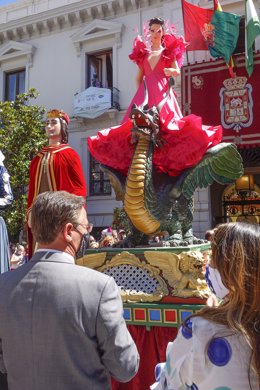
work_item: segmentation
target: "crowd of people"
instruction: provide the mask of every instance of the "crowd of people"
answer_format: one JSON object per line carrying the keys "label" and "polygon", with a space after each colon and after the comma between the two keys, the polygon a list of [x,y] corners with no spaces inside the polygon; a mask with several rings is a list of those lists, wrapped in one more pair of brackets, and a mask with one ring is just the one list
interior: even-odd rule
{"label": "crowd of people", "polygon": [[102,230],[99,239],[95,239],[94,235],[90,235],[89,240],[89,248],[92,249],[108,247],[116,247],[120,246],[120,245],[126,237],[127,235],[124,229],[120,229],[118,230],[111,227]]}

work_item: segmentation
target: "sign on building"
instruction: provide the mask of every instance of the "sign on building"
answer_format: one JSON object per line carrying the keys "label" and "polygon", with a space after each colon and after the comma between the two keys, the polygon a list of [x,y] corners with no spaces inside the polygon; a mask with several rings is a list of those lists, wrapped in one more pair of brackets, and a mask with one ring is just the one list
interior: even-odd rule
{"label": "sign on building", "polygon": [[74,108],[73,112],[74,116],[76,116],[93,119],[98,117],[111,108],[112,104],[111,103],[111,90],[106,88],[89,87],[82,92],[78,93],[74,95]]}

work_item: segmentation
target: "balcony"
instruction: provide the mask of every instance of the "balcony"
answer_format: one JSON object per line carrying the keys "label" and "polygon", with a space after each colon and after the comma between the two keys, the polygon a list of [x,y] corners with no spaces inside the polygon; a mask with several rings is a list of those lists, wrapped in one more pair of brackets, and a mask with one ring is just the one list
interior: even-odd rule
{"label": "balcony", "polygon": [[110,110],[116,110],[120,111],[119,96],[119,91],[116,87],[110,88],[106,88],[90,87],[85,90],[81,92],[74,95],[73,116],[82,118],[93,119],[97,118],[106,112]]}

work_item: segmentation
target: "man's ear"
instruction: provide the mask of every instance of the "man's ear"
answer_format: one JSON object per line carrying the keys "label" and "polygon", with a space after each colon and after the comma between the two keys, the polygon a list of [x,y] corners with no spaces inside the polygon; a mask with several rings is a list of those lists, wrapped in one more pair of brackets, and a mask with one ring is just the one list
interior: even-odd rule
{"label": "man's ear", "polygon": [[70,223],[66,223],[68,224],[65,224],[62,230],[62,233],[64,238],[67,242],[71,242],[72,240],[72,233],[74,228],[72,224]]}

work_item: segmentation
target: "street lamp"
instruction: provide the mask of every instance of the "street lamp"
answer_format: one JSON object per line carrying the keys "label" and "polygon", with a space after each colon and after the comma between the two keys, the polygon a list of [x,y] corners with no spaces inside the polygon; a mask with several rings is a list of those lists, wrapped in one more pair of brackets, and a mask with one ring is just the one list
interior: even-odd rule
{"label": "street lamp", "polygon": [[250,194],[250,192],[254,190],[254,177],[255,176],[247,174],[249,175],[244,175],[239,178],[235,180],[235,188],[237,192],[241,197],[241,198],[245,199],[248,193]]}

